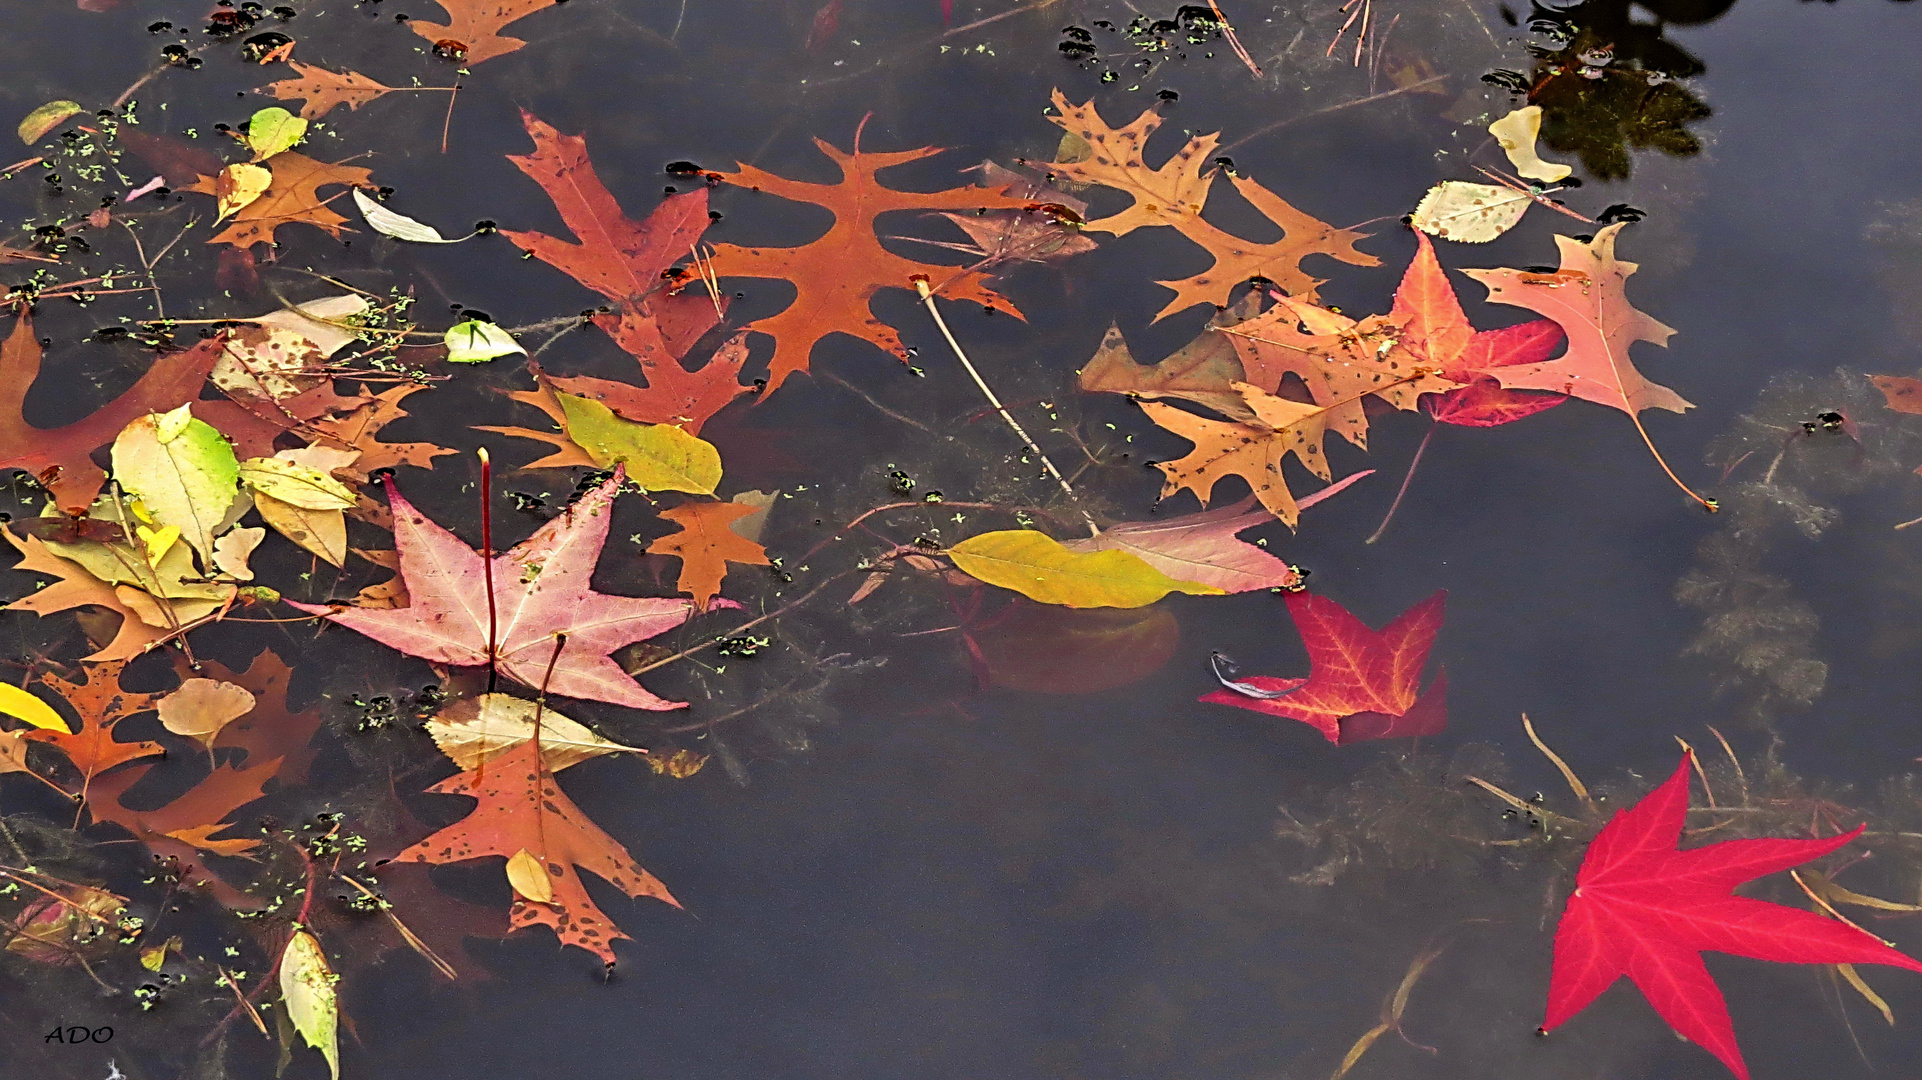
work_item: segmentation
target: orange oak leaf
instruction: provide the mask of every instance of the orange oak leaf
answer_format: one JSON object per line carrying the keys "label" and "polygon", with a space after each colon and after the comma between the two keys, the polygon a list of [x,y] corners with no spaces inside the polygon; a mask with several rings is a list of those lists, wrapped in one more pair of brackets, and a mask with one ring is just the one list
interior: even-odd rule
{"label": "orange oak leaf", "polygon": [[1192,490],[1205,506],[1217,481],[1234,474],[1246,480],[1262,505],[1292,529],[1299,518],[1299,509],[1282,472],[1283,459],[1292,452],[1310,471],[1325,481],[1332,478],[1322,447],[1329,419],[1329,408],[1280,398],[1248,383],[1233,383],[1256,418],[1252,425],[1209,419],[1163,403],[1143,401],[1138,404],[1155,424],[1195,444],[1192,452],[1177,461],[1156,463],[1165,476],[1162,499],[1182,489]]}
{"label": "orange oak leaf", "polygon": [[417,384],[403,383],[366,398],[363,403],[347,413],[310,420],[309,426],[330,441],[338,443],[340,448],[360,451],[361,456],[342,472],[363,483],[373,471],[405,465],[432,470],[433,458],[457,452],[428,442],[384,442],[375,438],[385,426],[410,414],[400,406],[401,401],[426,387]]}
{"label": "orange oak leaf", "polygon": [[1651,407],[1680,413],[1694,406],[1672,390],[1646,380],[1635,366],[1630,355],[1631,345],[1644,341],[1665,346],[1676,331],[1632,306],[1625,297],[1625,282],[1639,266],[1615,258],[1615,242],[1626,221],[1602,227],[1589,243],[1557,235],[1561,264],[1557,271],[1545,274],[1506,268],[1463,271],[1489,288],[1489,301],[1527,308],[1558,323],[1567,335],[1568,347],[1562,356],[1544,362],[1497,367],[1488,371],[1504,388],[1544,390],[1581,398],[1624,411],[1668,477],[1693,500],[1712,511],[1716,506],[1690,489],[1661,457],[1638,415]]}
{"label": "orange oak leaf", "polygon": [[574,442],[566,433],[566,416],[555,396],[549,380],[540,377],[537,371],[538,388],[531,391],[503,391],[509,399],[533,406],[545,413],[558,430],[546,431],[513,426],[475,425],[473,429],[540,441],[555,447],[554,452],[521,467],[525,469],[581,467],[598,468],[598,463],[591,454]]}
{"label": "orange oak leaf", "polygon": [[1910,377],[1894,376],[1869,376],[1871,383],[1884,394],[1886,407],[1890,410],[1909,414],[1922,415],[1922,380]]}
{"label": "orange oak leaf", "polygon": [[435,0],[450,16],[447,24],[439,24],[423,20],[408,20],[409,27],[433,44],[438,53],[470,66],[520,49],[527,42],[500,34],[504,27],[534,12],[554,5],[558,0]]}
{"label": "orange oak leaf", "polygon": [[1253,415],[1231,383],[1247,380],[1233,339],[1216,330],[1241,323],[1259,313],[1260,294],[1251,290],[1237,303],[1216,313],[1200,336],[1155,364],[1136,363],[1117,324],[1111,325],[1095,354],[1079,371],[1079,386],[1083,391],[1121,393],[1149,399],[1178,398],[1195,402],[1238,421],[1253,420]]}
{"label": "orange oak leaf", "polygon": [[1552,391],[1599,403],[1634,415],[1651,407],[1680,413],[1693,406],[1669,388],[1647,381],[1631,362],[1630,347],[1641,340],[1664,346],[1676,331],[1633,307],[1625,297],[1625,282],[1639,266],[1615,258],[1616,239],[1625,221],[1602,227],[1588,244],[1567,236],[1556,236],[1562,264],[1556,272],[1544,274],[1512,269],[1465,270],[1466,274],[1489,288],[1489,301],[1526,308],[1557,322],[1568,335],[1568,348],[1562,356],[1540,363],[1504,367],[1490,372],[1504,387]]}
{"label": "orange oak leaf", "polygon": [[699,372],[688,372],[679,359],[720,319],[722,307],[713,296],[677,293],[692,277],[673,268],[679,260],[690,255],[709,221],[706,187],[665,198],[643,222],[630,220],[595,173],[583,137],[563,135],[525,111],[522,120],[536,147],[533,154],[508,158],[548,194],[562,220],[580,242],[572,243],[538,232],[502,231],[511,242],[620,305],[620,311],[597,313],[592,320],[639,363],[646,385],[588,377],[554,378],[564,391],[599,400],[629,420],[647,423],[679,423],[692,432],[735,397],[752,390],[737,380],[747,349],[737,341],[726,344]]}
{"label": "orange oak leaf", "polygon": [[[275,243],[275,230],[282,225],[298,222],[313,225],[338,238],[348,220],[325,204],[337,195],[322,198],[317,189],[329,185],[370,186],[371,169],[322,162],[293,151],[284,151],[260,163],[272,172],[272,183],[260,196],[234,214],[230,225],[207,242],[230,244],[243,250],[257,243]],[[216,193],[214,177],[204,176],[185,190],[211,195]]]}
{"label": "orange oak leaf", "polygon": [[24,733],[27,739],[55,746],[64,753],[89,784],[94,776],[125,762],[164,753],[162,745],[149,741],[122,742],[112,736],[114,726],[125,717],[153,710],[161,695],[123,690],[119,679],[128,661],[118,660],[91,665],[77,683],[50,673],[41,675],[40,681],[61,696],[79,718],[79,729],[75,732],[35,729]]}
{"label": "orange oak leaf", "polygon": [[758,506],[729,502],[690,502],[660,512],[660,516],[679,525],[682,531],[653,540],[646,549],[648,553],[674,556],[683,560],[677,588],[694,597],[697,610],[705,611],[720,589],[729,562],[756,565],[769,565],[769,560],[762,545],[738,534],[730,528],[730,523],[760,510]]}
{"label": "orange oak leaf", "polygon": [[21,410],[42,369],[42,348],[28,316],[21,315],[0,349],[0,469],[17,468],[36,474],[64,509],[77,514],[91,503],[105,481],[105,472],[91,460],[93,450],[111,443],[128,422],[152,412],[165,412],[196,398],[221,349],[219,337],[200,342],[192,348],[162,356],[127,390],[83,419],[58,428],[37,428],[27,421]]}
{"label": "orange oak leaf", "polygon": [[1155,319],[1204,303],[1225,307],[1235,286],[1258,276],[1273,282],[1294,297],[1312,298],[1321,281],[1306,274],[1299,265],[1306,256],[1319,253],[1358,266],[1378,266],[1379,260],[1353,246],[1367,234],[1331,226],[1304,213],[1253,180],[1230,172],[1228,176],[1240,195],[1284,233],[1282,240],[1264,244],[1241,239],[1201,217],[1216,174],[1212,168],[1203,173],[1219,140],[1218,134],[1195,135],[1163,165],[1150,169],[1142,158],[1150,135],[1162,121],[1151,109],[1120,130],[1107,125],[1090,102],[1076,107],[1058,90],[1054,91],[1055,124],[1086,142],[1090,151],[1084,160],[1048,163],[1045,167],[1066,179],[1113,188],[1132,196],[1134,204],[1117,214],[1086,223],[1084,229],[1122,235],[1144,226],[1170,226],[1213,256],[1213,266],[1186,279],[1158,282],[1177,293]]}
{"label": "orange oak leaf", "polygon": [[311,120],[319,119],[340,105],[346,104],[351,111],[396,89],[353,71],[335,72],[317,66],[289,60],[289,64],[297,74],[296,78],[276,81],[256,92],[272,94],[278,100],[303,100],[300,117]]}
{"label": "orange oak leaf", "polygon": [[1368,423],[1362,399],[1371,395],[1403,410],[1415,410],[1423,393],[1441,393],[1463,385],[1440,376],[1439,365],[1428,365],[1401,344],[1403,317],[1371,315],[1359,321],[1320,306],[1282,296],[1271,310],[1223,331],[1232,338],[1249,382],[1271,392],[1278,392],[1285,374],[1295,374],[1305,382],[1315,403],[1329,407],[1329,425],[1356,446],[1366,450]]}
{"label": "orange oak leaf", "polygon": [[798,291],[794,301],[780,313],[749,324],[747,328],[775,338],[767,391],[775,390],[793,373],[807,371],[814,345],[829,334],[842,333],[863,339],[905,360],[909,355],[897,332],[872,315],[870,301],[881,288],[915,289],[915,279],[924,277],[939,296],[975,302],[1022,318],[1012,303],[986,285],[987,276],[980,271],[917,262],[889,252],[881,244],[874,225],[879,215],[896,210],[934,210],[1025,209],[1030,201],[972,186],[918,194],[884,187],[876,177],[879,171],[941,153],[935,146],[890,153],[862,153],[858,128],[850,154],[816,138],[815,145],[837,166],[842,178],[839,183],[821,184],[786,179],[743,162],[738,172],[713,174],[726,183],[825,208],[834,215],[834,223],[822,237],[800,247],[770,248],[717,245],[711,267],[718,276],[789,280]]}
{"label": "orange oak leaf", "polygon": [[76,563],[55,555],[37,536],[18,537],[9,529],[0,528],[1,535],[23,555],[11,569],[50,575],[60,580],[6,606],[4,610],[26,610],[43,616],[70,609],[92,606],[106,609],[122,617],[113,639],[82,660],[88,662],[126,661],[143,654],[171,631],[145,622],[138,611],[128,605],[123,594]]}
{"label": "orange oak leaf", "polygon": [[244,765],[222,764],[176,798],[153,810],[131,809],[124,804],[125,794],[157,765],[139,765],[95,777],[87,807],[94,821],[115,823],[126,829],[157,855],[177,859],[186,884],[204,885],[224,904],[232,908],[259,908],[265,902],[229,885],[205,867],[203,851],[223,855],[244,854],[259,845],[259,839],[244,836],[215,839],[213,835],[241,825],[231,819],[237,810],[261,797],[264,785],[281,767],[278,759],[251,761]]}
{"label": "orange oak leaf", "polygon": [[442,864],[489,857],[511,859],[525,851],[546,872],[549,895],[545,901],[528,898],[517,889],[509,913],[510,928],[550,925],[562,943],[588,949],[610,966],[616,961],[612,941],[629,937],[610,921],[589,896],[578,871],[587,869],[635,899],[646,895],[680,908],[665,886],[641,867],[621,845],[587,818],[558,786],[553,775],[540,764],[537,744],[532,738],[474,771],[460,773],[429,788],[432,793],[465,795],[479,801],[466,817],[397,854],[392,861]]}
{"label": "orange oak leaf", "polygon": [[1300,721],[1316,728],[1331,742],[1343,745],[1366,740],[1440,733],[1446,722],[1446,672],[1440,673],[1428,690],[1417,695],[1420,677],[1444,617],[1445,591],[1441,591],[1402,613],[1377,632],[1332,600],[1304,593],[1289,593],[1285,602],[1307,649],[1311,666],[1307,679],[1253,676],[1238,680],[1233,686],[1202,695],[1201,701],[1228,705]]}

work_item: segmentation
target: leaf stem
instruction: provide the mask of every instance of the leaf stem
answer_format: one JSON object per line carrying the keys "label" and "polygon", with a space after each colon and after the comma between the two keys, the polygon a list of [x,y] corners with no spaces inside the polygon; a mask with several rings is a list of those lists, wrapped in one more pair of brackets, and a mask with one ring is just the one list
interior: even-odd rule
{"label": "leaf stem", "polygon": [[[1006,408],[967,357],[938,310],[927,277],[917,274],[913,280],[918,291],[941,333],[969,375],[990,403],[1028,449],[1037,455],[1048,473],[1053,477],[1071,500],[1079,501],[1072,487],[1063,475]],[[1083,508],[1080,512],[1093,536],[1100,536],[1100,530],[1090,515]]]}
{"label": "leaf stem", "polygon": [[488,694],[495,691],[498,676],[497,663],[497,607],[493,576],[493,552],[491,521],[491,458],[485,446],[476,450],[481,466],[481,514],[484,584],[487,594],[488,618]]}
{"label": "leaf stem", "polygon": [[1431,427],[1425,435],[1411,461],[1403,481],[1392,504],[1375,532],[1364,543],[1371,545],[1377,542],[1385,532],[1396,513],[1411,483],[1417,467],[1440,424],[1431,420]]}
{"label": "leaf stem", "polygon": [[1630,411],[1628,415],[1653,456],[1669,479],[1692,499],[1710,513],[1719,512],[1719,505],[1699,495],[1680,479],[1670,467],[1653,442],[1636,412]]}

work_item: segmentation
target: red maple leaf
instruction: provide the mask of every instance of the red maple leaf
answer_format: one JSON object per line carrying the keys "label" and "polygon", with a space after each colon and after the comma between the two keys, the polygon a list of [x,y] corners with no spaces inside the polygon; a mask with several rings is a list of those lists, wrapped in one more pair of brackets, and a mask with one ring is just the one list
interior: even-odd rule
{"label": "red maple leaf", "polygon": [[[382,608],[290,603],[416,657],[454,667],[494,666],[502,675],[555,694],[655,710],[685,707],[685,703],[667,702],[639,686],[607,653],[685,623],[694,605],[683,599],[625,597],[594,592],[589,584],[608,532],[613,500],[625,473],[618,472],[516,547],[493,556],[491,610],[482,556],[456,536],[428,519],[388,483],[400,572],[411,600],[406,607]],[[737,607],[732,601],[716,599],[715,606]]]}
{"label": "red maple leaf", "polygon": [[509,920],[512,930],[536,924],[552,926],[561,941],[595,952],[610,966],[615,962],[612,940],[627,937],[604,915],[587,892],[576,868],[586,868],[632,897],[649,896],[680,907],[662,883],[640,867],[617,841],[593,824],[559,788],[552,773],[542,765],[532,738],[476,770],[461,773],[430,788],[430,792],[470,796],[479,803],[467,816],[396,855],[393,862],[446,863],[496,856],[511,859],[521,852],[532,856],[547,874],[551,895],[545,902],[527,898],[516,889]]}
{"label": "red maple leaf", "polygon": [[1626,974],[1676,1033],[1710,1051],[1742,1080],[1748,1077],[1724,999],[1699,954],[1710,951],[1784,963],[1880,963],[1922,971],[1922,965],[1857,927],[1810,912],[1731,894],[1742,883],[1828,855],[1860,835],[1862,827],[1829,839],[1737,839],[1685,851],[1678,849],[1687,809],[1691,755],[1685,753],[1674,775],[1634,806],[1617,813],[1591,842],[1557,930],[1544,1033],[1564,1023]]}
{"label": "red maple leaf", "polygon": [[1546,361],[1566,338],[1560,326],[1547,318],[1494,330],[1476,331],[1467,319],[1426,235],[1415,229],[1418,249],[1399,285],[1389,319],[1401,327],[1401,344],[1423,362],[1441,367],[1445,378],[1468,385],[1444,393],[1423,395],[1421,406],[1437,422],[1466,426],[1487,427],[1510,423],[1564,402],[1566,395],[1502,388],[1493,375],[1493,369]]}
{"label": "red maple leaf", "polygon": [[1200,701],[1231,705],[1307,723],[1339,746],[1366,740],[1440,733],[1446,722],[1446,675],[1443,671],[1425,693],[1417,694],[1420,675],[1443,620],[1445,589],[1407,610],[1380,631],[1372,630],[1336,602],[1304,593],[1290,593],[1285,601],[1307,648],[1312,670],[1307,679],[1255,676],[1238,681],[1261,691],[1281,693],[1275,697],[1257,697],[1227,688],[1201,696]]}

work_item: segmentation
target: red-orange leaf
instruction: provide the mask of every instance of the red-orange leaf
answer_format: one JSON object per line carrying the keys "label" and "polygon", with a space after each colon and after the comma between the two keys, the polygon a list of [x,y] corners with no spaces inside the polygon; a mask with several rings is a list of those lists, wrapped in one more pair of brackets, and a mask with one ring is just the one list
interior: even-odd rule
{"label": "red-orange leaf", "polygon": [[639,866],[624,848],[587,818],[558,786],[553,775],[540,765],[536,743],[531,739],[473,771],[460,773],[428,789],[434,793],[464,795],[479,800],[471,814],[399,853],[393,861],[443,864],[488,857],[512,858],[522,850],[530,854],[548,874],[552,900],[540,903],[516,892],[510,911],[511,929],[539,924],[552,927],[562,943],[590,950],[611,966],[615,961],[612,940],[626,937],[592,901],[577,870],[589,870],[631,897],[649,896],[680,907],[663,884]]}
{"label": "red-orange leaf", "polygon": [[767,248],[717,245],[712,264],[717,276],[784,279],[798,290],[794,302],[779,314],[750,323],[748,328],[776,338],[767,389],[773,391],[793,373],[807,371],[814,345],[829,334],[842,333],[861,338],[905,360],[909,355],[895,330],[880,322],[870,311],[870,301],[881,288],[915,289],[915,278],[926,277],[940,296],[970,301],[1021,317],[1011,302],[987,286],[982,272],[917,262],[888,251],[880,244],[874,221],[885,212],[905,210],[1023,209],[1030,202],[974,186],[924,193],[897,191],[878,182],[878,171],[938,154],[934,147],[888,153],[862,153],[857,130],[852,154],[816,138],[815,144],[836,166],[843,177],[839,183],[819,184],[787,179],[744,163],[737,172],[717,175],[725,183],[823,207],[834,215],[834,223],[823,236],[801,247]]}
{"label": "red-orange leaf", "polygon": [[127,761],[165,753],[162,745],[149,741],[122,742],[112,738],[113,727],[125,717],[154,709],[160,695],[126,691],[120,686],[120,676],[126,665],[125,659],[88,666],[81,681],[71,682],[57,675],[43,674],[40,681],[60,695],[79,717],[79,731],[71,732],[37,729],[26,732],[26,738],[58,747],[86,780]]}
{"label": "red-orange leaf", "polygon": [[697,609],[704,611],[719,592],[728,562],[756,565],[770,565],[763,546],[733,532],[729,524],[760,509],[755,506],[730,502],[691,502],[660,512],[660,516],[679,525],[682,531],[654,540],[647,549],[649,553],[673,556],[683,560],[677,589],[694,597]]}
{"label": "red-orange leaf", "polygon": [[1230,705],[1308,723],[1337,745],[1372,739],[1439,733],[1445,725],[1445,672],[1423,693],[1417,694],[1420,676],[1443,620],[1445,590],[1408,609],[1380,631],[1372,630],[1333,600],[1304,593],[1289,594],[1285,600],[1309,654],[1311,669],[1308,679],[1252,676],[1238,681],[1275,697],[1258,697],[1227,688],[1202,696],[1201,701]]}
{"label": "red-orange leaf", "polygon": [[[272,172],[272,183],[259,197],[236,212],[227,228],[210,239],[209,243],[227,243],[243,250],[257,243],[274,243],[277,227],[296,222],[313,225],[338,238],[349,219],[333,211],[326,203],[343,193],[323,198],[317,189],[330,185],[370,186],[370,169],[322,162],[293,151],[284,151],[261,163]],[[186,190],[215,196],[216,177],[203,176]]]}
{"label": "red-orange leaf", "polygon": [[91,452],[113,441],[127,423],[150,412],[165,412],[196,398],[222,347],[219,337],[201,342],[191,349],[162,356],[126,391],[88,416],[59,428],[40,428],[29,424],[21,409],[41,370],[42,349],[28,316],[21,315],[0,350],[0,469],[19,468],[41,477],[64,509],[77,513],[91,503],[105,481],[105,473],[92,461]]}

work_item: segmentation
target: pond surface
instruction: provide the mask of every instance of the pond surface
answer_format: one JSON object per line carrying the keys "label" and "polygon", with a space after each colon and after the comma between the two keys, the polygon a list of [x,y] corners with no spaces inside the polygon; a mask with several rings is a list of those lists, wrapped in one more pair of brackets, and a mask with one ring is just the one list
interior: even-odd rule
{"label": "pond surface", "polygon": [[[401,22],[429,16],[429,0],[316,1],[216,40],[204,5],[130,0],[104,11],[12,0],[0,51],[6,116],[70,98],[88,110],[20,153],[55,155],[0,184],[12,248],[48,253],[51,223],[92,245],[0,266],[10,288],[132,265],[196,221],[152,276],[173,319],[241,319],[344,290],[413,297],[418,336],[390,359],[428,379],[384,436],[458,450],[394,479],[423,513],[478,543],[481,445],[494,457],[492,530],[504,549],[556,514],[588,468],[522,470],[544,448],[469,425],[553,426],[500,393],[534,386],[518,356],[465,367],[429,348],[465,308],[516,332],[551,374],[632,380],[633,363],[606,334],[566,319],[604,299],[492,233],[446,247],[383,239],[340,197],[351,234],[286,224],[278,251],[208,244],[214,204],[142,156],[95,184],[60,139],[182,43],[201,65],[166,67],[132,93],[140,132],[232,162],[247,158],[215,125],[243,128],[288,66],[247,62],[243,42],[270,30],[295,39],[297,60],[409,88],[318,119],[302,152],[370,169],[390,208],[460,236],[476,221],[567,236],[550,198],[506,157],[530,153],[520,110],[585,141],[595,172],[636,220],[690,179],[667,163],[834,183],[817,140],[870,153],[948,147],[882,175],[889,187],[926,193],[975,183],[977,162],[1055,159],[1052,89],[1117,125],[1158,108],[1150,164],[1215,130],[1234,166],[1322,222],[1361,225],[1372,268],[1309,258],[1322,303],[1356,316],[1385,311],[1417,243],[1403,219],[1432,185],[1506,164],[1484,129],[1532,82],[1546,111],[1544,152],[1582,182],[1553,196],[1587,219],[1625,205],[1629,301],[1678,331],[1667,349],[1637,345],[1640,369],[1697,407],[1641,417],[1678,478],[1723,507],[1707,515],[1667,479],[1623,412],[1576,400],[1505,427],[1436,427],[1420,412],[1372,411],[1367,451],[1329,439],[1334,475],[1376,470],[1326,502],[1242,534],[1312,573],[1306,584],[1376,628],[1441,589],[1448,607],[1422,685],[1448,673],[1445,732],[1337,746],[1299,722],[1205,702],[1214,650],[1256,675],[1307,676],[1309,659],[1278,592],[1168,597],[1149,609],[1059,612],[909,561],[855,605],[867,561],[1029,523],[1071,539],[1084,505],[1106,525],[1198,511],[1189,491],[1156,505],[1163,463],[1189,449],[1124,396],[1075,389],[1112,323],[1140,362],[1160,360],[1204,331],[1206,304],[1154,321],[1173,281],[1208,265],[1172,228],[1142,228],[1055,263],[995,267],[995,285],[1026,318],[938,300],[968,358],[1086,498],[1070,504],[986,405],[904,280],[871,305],[915,353],[907,363],[847,334],[825,337],[805,373],[726,408],[703,431],[727,468],[718,493],[780,492],[760,537],[779,570],[734,564],[721,591],[747,610],[704,615],[626,657],[635,669],[811,595],[741,644],[664,666],[642,680],[686,711],[561,703],[614,740],[708,758],[682,779],[617,753],[566,770],[566,795],[671,890],[681,908],[587,884],[622,933],[613,969],[540,926],[503,934],[511,893],[496,861],[369,869],[402,919],[459,972],[451,983],[336,882],[315,888],[313,924],[339,977],[341,1074],[361,1078],[1316,1078],[1334,1075],[1418,958],[1440,951],[1349,1076],[1647,1078],[1721,1075],[1623,982],[1549,1038],[1539,1038],[1559,911],[1594,827],[1672,772],[1685,739],[1729,814],[1691,816],[1691,845],[1740,836],[1825,837],[1867,821],[1871,835],[1817,865],[1858,894],[1922,902],[1915,670],[1922,669],[1922,536],[1895,527],[1922,513],[1922,425],[1887,408],[1867,376],[1915,373],[1922,327],[1922,142],[1912,134],[1922,13],[1884,0],[1521,10],[1479,0],[1339,5],[1221,2],[1259,78],[1194,6],[895,0],[569,0],[511,25],[526,47],[459,69]],[[270,909],[242,919],[205,888],[176,887],[119,825],[73,825],[72,804],[25,775],[0,775],[0,807],[39,871],[115,891],[145,926],[94,955],[97,984],[57,951],[0,953],[0,1055],[11,1075],[144,1079],[269,1076],[278,1054],[216,975],[252,994],[286,941],[317,814],[367,842],[337,867],[385,859],[464,815],[463,801],[422,791],[456,772],[419,728],[435,701],[486,686],[269,603],[192,631],[194,655],[241,672],[265,647],[291,666],[291,706],[320,716],[312,770],[225,818],[265,842],[251,861],[208,857],[213,872]],[[1922,979],[1886,966],[1860,969],[1895,1025],[1830,968],[1710,956],[1756,1077],[1897,1075],[1917,1055]],[[94,334],[159,316],[141,277],[127,291],[37,304],[47,363],[24,412],[41,429],[83,418],[152,363],[153,351]],[[1540,206],[1491,244],[1436,243],[1472,323],[1486,329],[1528,318],[1453,270],[1554,267],[1555,234],[1591,237],[1598,225]],[[659,493],[623,497],[595,585],[623,595],[674,595],[677,564],[640,546],[666,532]],[[705,244],[801,246],[831,225],[824,209],[720,183]],[[270,536],[254,571],[290,599],[344,601],[389,573],[357,558],[339,571]],[[7,613],[8,681],[85,667],[75,614]],[[152,811],[206,775],[202,751],[143,714],[120,732],[171,748],[125,802]],[[693,353],[789,306],[794,285],[724,274],[727,318]],[[1216,178],[1209,220],[1263,243],[1277,232]],[[1846,915],[1909,953],[1922,949],[1911,912],[1853,906]],[[170,645],[127,666],[127,688],[170,691],[183,653]],[[160,170],[175,191],[132,201],[92,233],[75,222]],[[1523,729],[1520,716],[1605,801],[1591,816]],[[965,242],[937,217],[894,213],[879,235]],[[945,502],[1040,507],[1023,515],[929,504],[847,521],[934,490]],[[890,251],[943,266],[971,261],[950,248],[888,238]],[[1743,894],[1808,909],[1807,895],[1779,874]],[[112,1026],[109,1045],[46,1042],[58,1025]],[[288,1077],[325,1076],[322,1058],[293,1037]],[[1607,46],[1601,79],[1546,69]],[[1097,220],[1129,201],[1099,188],[1074,192]],[[40,747],[33,771],[78,786],[69,762]],[[354,520],[355,547],[393,548],[379,523]],[[1630,72],[1649,88],[1637,104],[1603,96]],[[741,380],[764,378],[772,343],[758,336]],[[159,978],[137,954],[177,933]],[[35,894],[10,886],[4,917],[23,919]],[[39,514],[40,494],[15,486],[15,516]],[[1297,497],[1321,485],[1289,463]]]}

